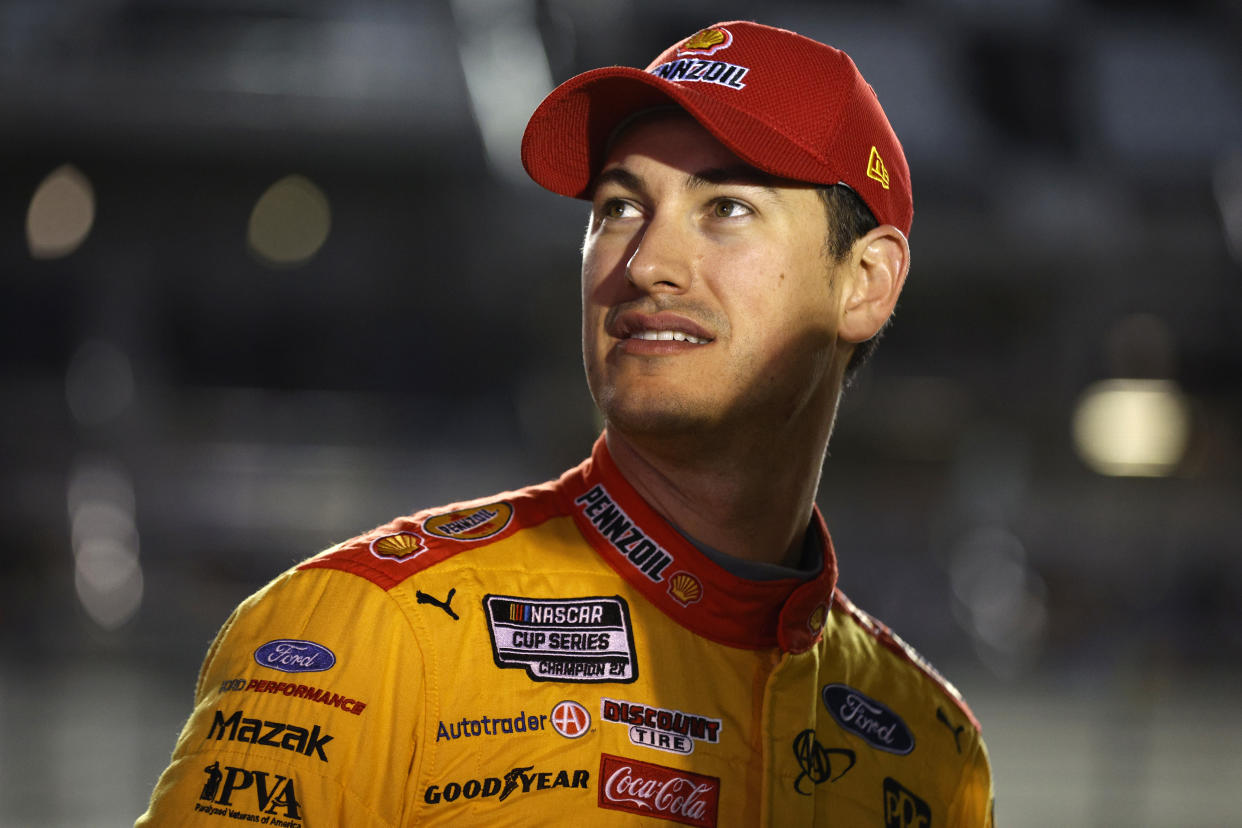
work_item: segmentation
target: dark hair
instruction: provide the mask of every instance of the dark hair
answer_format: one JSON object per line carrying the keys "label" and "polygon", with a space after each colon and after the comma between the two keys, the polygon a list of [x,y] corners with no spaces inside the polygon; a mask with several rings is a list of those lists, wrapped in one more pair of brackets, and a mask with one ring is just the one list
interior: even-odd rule
{"label": "dark hair", "polygon": [[[856,241],[879,225],[873,214],[861,197],[851,188],[844,184],[816,188],[827,212],[829,229],[825,244],[827,254],[834,263],[840,263],[848,257]],[[845,376],[847,383],[874,352],[883,333],[888,325],[888,321],[872,338],[856,345],[845,371]]]}

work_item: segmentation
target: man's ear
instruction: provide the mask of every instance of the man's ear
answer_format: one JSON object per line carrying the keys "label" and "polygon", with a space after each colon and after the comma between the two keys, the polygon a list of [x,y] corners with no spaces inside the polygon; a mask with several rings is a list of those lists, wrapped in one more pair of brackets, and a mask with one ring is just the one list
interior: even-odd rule
{"label": "man's ear", "polygon": [[882,225],[873,229],[854,243],[847,265],[851,270],[850,277],[845,283],[848,287],[843,303],[838,335],[843,340],[856,343],[870,339],[881,329],[892,314],[906,278],[910,264],[910,252],[908,242],[904,234],[893,225]]}

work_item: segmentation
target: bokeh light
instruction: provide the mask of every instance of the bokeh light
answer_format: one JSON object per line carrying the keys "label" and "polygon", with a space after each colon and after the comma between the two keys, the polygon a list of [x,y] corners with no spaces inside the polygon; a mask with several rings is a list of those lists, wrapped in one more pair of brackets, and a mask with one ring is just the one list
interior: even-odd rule
{"label": "bokeh light", "polygon": [[329,235],[331,224],[331,209],[328,199],[321,189],[306,177],[294,174],[280,179],[265,191],[255,204],[248,223],[247,242],[250,249],[265,264],[280,267],[298,266],[310,260],[320,249]]}
{"label": "bokeh light", "polygon": [[1087,388],[1080,397],[1073,416],[1073,437],[1079,455],[1088,466],[1098,473],[1113,476],[1166,476],[1173,472],[1184,454],[1189,439],[1191,422],[1189,405],[1176,383],[1168,380],[1138,379],[1114,379],[1095,383]]}
{"label": "bokeh light", "polygon": [[26,220],[26,235],[30,255],[37,259],[50,259],[64,257],[78,249],[90,233],[95,217],[95,196],[89,180],[74,165],[66,164],[52,171],[39,185],[29,204]]}
{"label": "bokeh light", "polygon": [[144,580],[139,557],[139,536],[135,519],[135,498],[132,484],[126,471],[119,463],[109,458],[92,457],[79,460],[70,475],[66,495],[75,567],[74,583],[79,602],[89,618],[103,630],[115,630],[132,618],[140,608],[143,596]]}

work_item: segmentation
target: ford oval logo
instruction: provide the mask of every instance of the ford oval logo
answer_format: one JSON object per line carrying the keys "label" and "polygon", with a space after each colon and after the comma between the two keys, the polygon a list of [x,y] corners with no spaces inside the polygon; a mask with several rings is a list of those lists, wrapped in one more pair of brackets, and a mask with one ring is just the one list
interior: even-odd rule
{"label": "ford oval logo", "polygon": [[277,639],[264,644],[257,649],[254,654],[255,661],[261,666],[292,673],[326,671],[334,666],[336,658],[332,651],[317,643],[305,640]]}
{"label": "ford oval logo", "polygon": [[901,755],[909,754],[915,746],[914,736],[899,716],[879,702],[844,684],[829,684],[822,689],[822,699],[828,711],[842,728],[859,736],[874,748]]}

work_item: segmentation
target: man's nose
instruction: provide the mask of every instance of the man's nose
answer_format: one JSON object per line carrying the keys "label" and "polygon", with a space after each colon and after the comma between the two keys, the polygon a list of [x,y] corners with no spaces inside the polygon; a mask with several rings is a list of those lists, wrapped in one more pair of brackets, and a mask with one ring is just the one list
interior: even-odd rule
{"label": "man's nose", "polygon": [[693,278],[691,239],[692,235],[682,219],[674,214],[663,214],[657,213],[645,225],[636,240],[636,245],[626,265],[626,278],[643,292],[683,292],[689,288]]}

